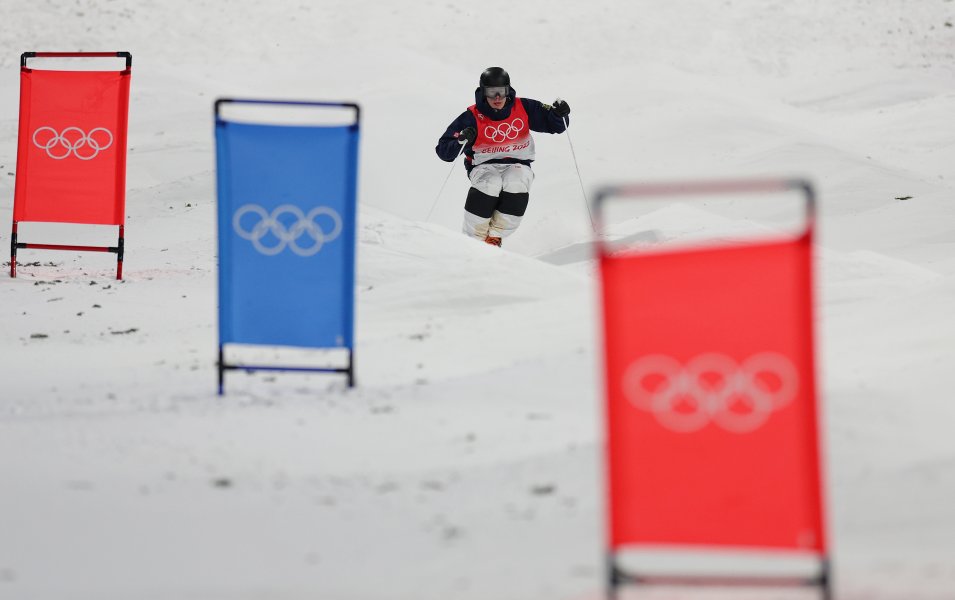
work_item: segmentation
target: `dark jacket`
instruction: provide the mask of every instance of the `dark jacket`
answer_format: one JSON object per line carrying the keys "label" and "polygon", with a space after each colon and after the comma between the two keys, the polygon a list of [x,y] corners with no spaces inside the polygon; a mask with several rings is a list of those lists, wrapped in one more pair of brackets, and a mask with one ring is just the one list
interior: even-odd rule
{"label": "dark jacket", "polygon": [[[536,100],[522,97],[521,101],[528,115],[530,129],[535,132],[557,134],[564,132],[566,127],[565,121],[553,113],[550,106]],[[435,149],[438,156],[446,162],[453,162],[462,148],[455,135],[467,127],[477,128],[477,122],[470,110],[466,110],[453,121],[439,140]],[[498,111],[489,106],[479,87],[475,91],[475,103],[477,110],[491,120],[497,121],[509,118],[516,96],[515,90],[510,88],[505,106]],[[469,173],[473,166],[473,150],[470,143],[464,149],[466,169]],[[529,165],[533,161],[505,158],[488,161],[488,163],[518,163]]]}

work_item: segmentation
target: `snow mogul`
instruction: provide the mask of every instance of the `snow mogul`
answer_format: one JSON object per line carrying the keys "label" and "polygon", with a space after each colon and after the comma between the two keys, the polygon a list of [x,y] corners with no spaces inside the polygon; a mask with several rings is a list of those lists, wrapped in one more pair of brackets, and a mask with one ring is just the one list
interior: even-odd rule
{"label": "snow mogul", "polygon": [[517,229],[528,205],[530,187],[534,177],[531,164],[535,158],[535,146],[531,132],[558,134],[564,132],[569,124],[569,105],[558,98],[551,106],[537,100],[519,97],[511,86],[509,74],[502,67],[490,67],[482,73],[475,94],[475,103],[453,121],[439,140],[435,149],[438,156],[446,162],[453,162],[462,151],[465,155],[465,165],[471,185],[465,203],[463,230],[465,234],[499,247],[504,239]]}

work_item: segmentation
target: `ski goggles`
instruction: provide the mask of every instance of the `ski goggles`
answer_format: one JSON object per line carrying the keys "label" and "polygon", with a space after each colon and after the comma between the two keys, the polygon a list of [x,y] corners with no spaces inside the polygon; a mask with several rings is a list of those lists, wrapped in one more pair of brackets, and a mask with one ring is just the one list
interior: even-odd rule
{"label": "ski goggles", "polygon": [[484,89],[485,97],[490,98],[506,97],[508,92],[508,86],[496,86],[494,87],[487,87]]}

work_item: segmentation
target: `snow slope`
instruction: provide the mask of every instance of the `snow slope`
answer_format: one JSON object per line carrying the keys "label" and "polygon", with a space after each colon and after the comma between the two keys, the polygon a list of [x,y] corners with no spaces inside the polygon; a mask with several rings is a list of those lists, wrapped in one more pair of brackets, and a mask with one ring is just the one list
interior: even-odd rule
{"label": "snow slope", "polygon": [[[568,599],[597,598],[601,587],[600,392],[596,287],[587,242],[590,230],[570,143],[586,190],[611,182],[760,175],[809,176],[820,195],[818,322],[830,512],[839,599],[955,599],[955,414],[949,373],[955,358],[955,130],[950,119],[955,109],[955,3],[948,0],[728,1],[525,2],[487,13],[480,4],[375,1],[257,2],[74,0],[18,3],[0,3],[0,225],[11,217],[16,148],[19,53],[29,50],[130,50],[134,57],[130,122],[126,279],[113,282],[111,256],[23,251],[19,278],[0,280],[0,599],[166,599]],[[357,324],[357,390],[327,376],[230,374],[226,398],[215,397],[214,169],[211,111],[216,96],[354,99],[363,105]],[[437,191],[451,168],[431,151],[442,130],[469,102],[479,71],[496,63],[508,69],[518,93],[545,101],[561,95],[573,108],[570,136],[538,136],[537,176],[526,221],[501,252],[465,239],[458,232],[467,183],[458,164],[440,198]],[[616,233],[649,243],[778,226],[773,209],[742,210],[697,203],[665,208],[614,225]],[[58,230],[78,243],[109,241],[110,232]],[[670,591],[666,598],[738,598],[737,593]]]}

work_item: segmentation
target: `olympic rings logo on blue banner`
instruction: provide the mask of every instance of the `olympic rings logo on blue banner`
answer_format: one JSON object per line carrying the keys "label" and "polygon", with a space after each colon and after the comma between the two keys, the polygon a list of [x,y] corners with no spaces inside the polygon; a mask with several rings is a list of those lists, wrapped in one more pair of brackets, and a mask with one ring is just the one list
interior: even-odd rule
{"label": "olympic rings logo on blue banner", "polygon": [[[338,213],[329,207],[321,206],[312,209],[306,214],[299,207],[289,204],[279,206],[270,213],[258,204],[246,204],[238,209],[233,215],[233,227],[237,235],[244,239],[251,241],[254,248],[263,255],[273,256],[282,252],[286,247],[299,256],[306,257],[317,254],[325,245],[338,237],[342,230],[342,220]],[[315,219],[323,214],[331,223],[331,230],[326,232]],[[246,215],[254,215],[257,220],[251,228],[244,228],[242,221]],[[274,243],[267,243],[263,240],[274,238]],[[283,215],[290,215],[292,219],[287,218],[283,219]],[[304,238],[304,245],[299,243]]]}
{"label": "olympic rings logo on blue banner", "polygon": [[684,364],[667,355],[649,355],[642,357],[629,366],[623,377],[622,386],[625,397],[639,409],[652,413],[661,426],[678,433],[690,433],[700,430],[711,422],[731,433],[748,433],[757,430],[768,421],[772,413],[788,405],[796,396],[799,386],[799,374],[791,360],[781,354],[766,352],[753,355],[740,363],[723,354],[713,353],[700,354]]}
{"label": "olympic rings logo on blue banner", "polygon": [[516,139],[521,131],[524,127],[524,122],[519,117],[510,123],[505,122],[495,126],[488,125],[485,129],[485,136],[490,138],[494,143],[501,143],[508,139],[511,140]]}
{"label": "olympic rings logo on blue banner", "polygon": [[65,128],[61,133],[49,126],[43,126],[36,129],[32,137],[33,144],[44,151],[51,159],[62,160],[72,155],[81,160],[90,160],[96,157],[100,152],[110,147],[113,142],[113,135],[107,128],[97,127],[86,133],[83,129],[73,126]]}

